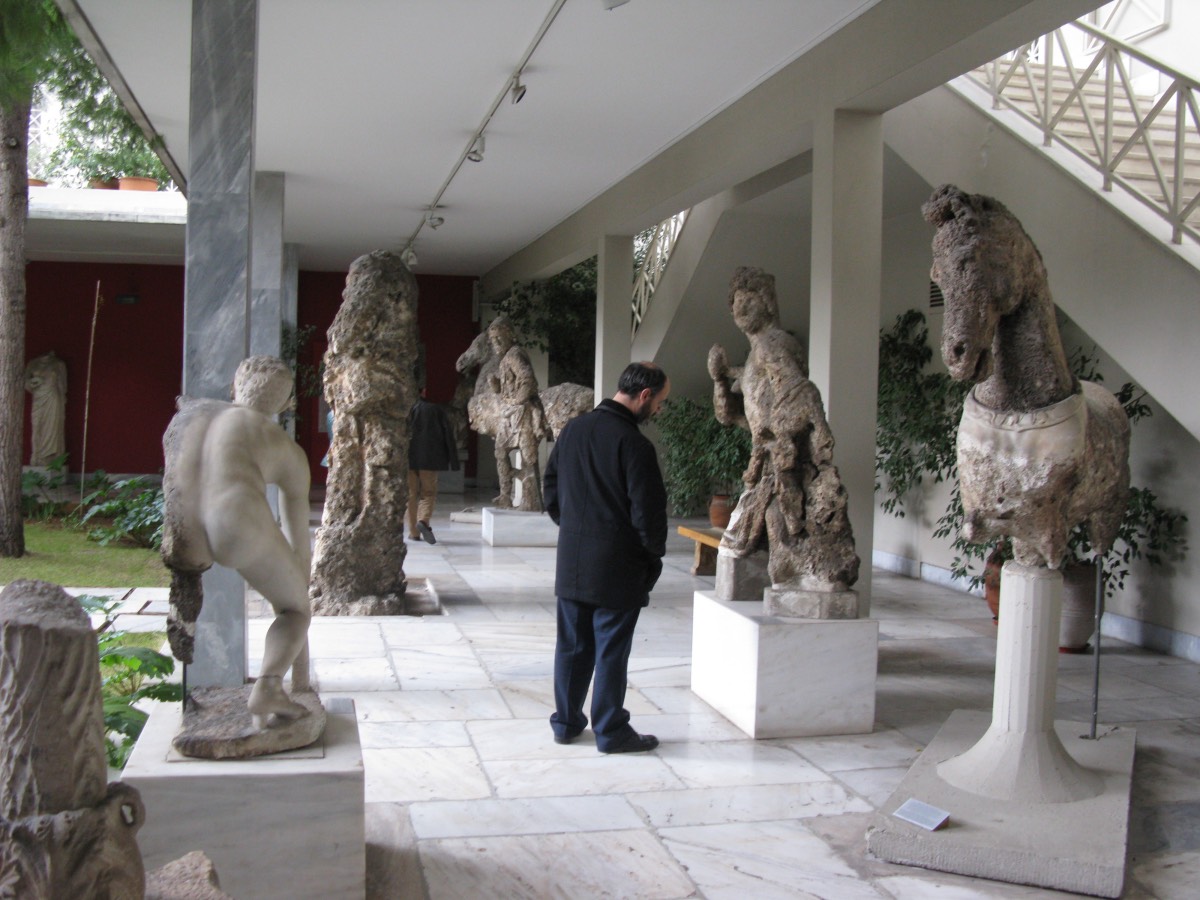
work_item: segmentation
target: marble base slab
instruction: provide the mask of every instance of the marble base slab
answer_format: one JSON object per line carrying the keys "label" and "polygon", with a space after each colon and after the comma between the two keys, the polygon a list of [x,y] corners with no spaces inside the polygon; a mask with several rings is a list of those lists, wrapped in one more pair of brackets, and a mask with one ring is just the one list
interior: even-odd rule
{"label": "marble base slab", "polygon": [[877,663],[878,621],[871,619],[837,620],[804,620],[765,616],[762,601],[730,601],[717,598],[713,592],[699,591],[694,594],[691,689],[753,739],[869,733],[873,730]]}
{"label": "marble base slab", "polygon": [[546,513],[525,511],[490,507],[484,507],[482,514],[482,538],[488,545],[495,546],[551,547],[558,545],[558,527]]}
{"label": "marble base slab", "polygon": [[311,748],[247,760],[203,760],[182,758],[171,753],[171,743],[180,721],[177,704],[156,705],[121,777],[140,792],[146,811],[146,823],[137,836],[146,869],[154,869],[195,850],[202,850],[216,866],[223,889],[232,896],[265,900],[303,898],[363,898],[365,889],[364,772],[353,701],[335,697],[327,702],[327,724],[318,755]]}
{"label": "marble base slab", "polygon": [[853,619],[858,617],[859,606],[857,592],[851,590],[831,592],[768,587],[764,592],[764,612],[768,615],[809,619]]}
{"label": "marble base slab", "polygon": [[[876,816],[868,834],[868,848],[876,857],[890,862],[977,877],[1105,897],[1120,897],[1124,880],[1128,833],[1128,813],[1136,734],[1131,728],[1101,728],[1095,741],[1080,737],[1089,733],[1088,724],[1059,721],[1054,724],[1057,735],[1076,762],[1102,776],[1105,790],[1097,797],[1066,803],[1031,803],[985,797],[956,788],[938,777],[937,765],[974,745],[992,722],[988,712],[959,710],[953,713]],[[931,833],[891,815],[901,804],[913,797],[950,813],[948,826]]]}

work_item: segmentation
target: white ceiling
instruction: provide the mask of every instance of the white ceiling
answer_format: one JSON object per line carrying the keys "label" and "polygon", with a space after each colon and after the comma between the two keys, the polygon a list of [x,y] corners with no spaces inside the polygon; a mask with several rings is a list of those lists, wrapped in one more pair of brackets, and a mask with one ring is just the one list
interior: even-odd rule
{"label": "white ceiling", "polygon": [[[423,216],[555,4],[550,0],[260,0],[256,169],[286,173],[285,240],[298,245],[303,269],[343,270],[355,256],[376,248],[402,248]],[[486,131],[485,160],[464,163],[442,199],[445,224],[435,232],[426,228],[417,236],[418,272],[479,275],[528,244],[876,2],[872,0],[635,0],[608,12],[601,0],[567,0],[523,71],[528,93],[519,105],[503,100]],[[78,0],[78,5],[182,172],[188,173],[187,141],[191,0]]]}

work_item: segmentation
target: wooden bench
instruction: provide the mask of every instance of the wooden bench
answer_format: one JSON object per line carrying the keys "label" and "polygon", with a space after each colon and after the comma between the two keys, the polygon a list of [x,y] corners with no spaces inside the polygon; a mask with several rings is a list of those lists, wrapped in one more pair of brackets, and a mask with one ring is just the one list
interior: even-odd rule
{"label": "wooden bench", "polygon": [[716,574],[717,549],[725,529],[711,527],[701,528],[695,528],[681,525],[676,529],[680,535],[695,541],[694,563],[691,572],[695,576],[711,576]]}

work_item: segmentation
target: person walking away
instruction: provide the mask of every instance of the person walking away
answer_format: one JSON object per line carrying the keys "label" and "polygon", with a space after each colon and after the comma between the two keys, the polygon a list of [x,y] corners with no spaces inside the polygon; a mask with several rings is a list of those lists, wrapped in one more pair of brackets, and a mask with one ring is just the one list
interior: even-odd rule
{"label": "person walking away", "polygon": [[557,627],[554,673],[555,711],[550,718],[555,743],[572,743],[589,723],[582,706],[594,674],[591,722],[598,750],[604,753],[643,752],[659,745],[656,736],[638,734],[630,724],[630,713],[624,708],[628,663],[635,626],[662,569],[667,530],[666,494],[654,447],[638,428],[658,411],[671,389],[665,372],[652,362],[631,363],[621,374],[615,396],[567,423],[553,447],[544,476],[545,509],[559,526],[556,567]]}
{"label": "person walking away", "polygon": [[458,470],[458,454],[453,429],[447,415],[440,405],[429,402],[423,392],[408,414],[407,422],[410,438],[408,458],[408,488],[407,521],[410,540],[422,539],[431,545],[437,541],[430,524],[438,491],[438,471]]}

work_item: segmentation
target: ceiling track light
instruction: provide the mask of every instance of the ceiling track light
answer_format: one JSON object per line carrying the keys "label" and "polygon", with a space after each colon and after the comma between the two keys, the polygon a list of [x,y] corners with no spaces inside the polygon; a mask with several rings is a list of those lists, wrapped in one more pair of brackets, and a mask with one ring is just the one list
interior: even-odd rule
{"label": "ceiling track light", "polygon": [[484,135],[481,133],[476,136],[475,140],[466,156],[466,159],[475,162],[480,162],[484,159],[485,140]]}
{"label": "ceiling track light", "polygon": [[442,207],[433,207],[427,210],[426,217],[426,221],[430,228],[435,230],[445,223],[445,219],[441,215],[437,214],[436,210]]}
{"label": "ceiling track light", "polygon": [[519,71],[513,78],[510,95],[511,103],[516,104],[520,102],[525,96],[527,88],[521,82],[521,77]]}
{"label": "ceiling track light", "polygon": [[410,243],[401,254],[401,260],[411,271],[417,264],[418,260],[413,248]]}
{"label": "ceiling track light", "polygon": [[601,0],[603,6],[606,11],[610,11],[627,3],[630,0]]}

